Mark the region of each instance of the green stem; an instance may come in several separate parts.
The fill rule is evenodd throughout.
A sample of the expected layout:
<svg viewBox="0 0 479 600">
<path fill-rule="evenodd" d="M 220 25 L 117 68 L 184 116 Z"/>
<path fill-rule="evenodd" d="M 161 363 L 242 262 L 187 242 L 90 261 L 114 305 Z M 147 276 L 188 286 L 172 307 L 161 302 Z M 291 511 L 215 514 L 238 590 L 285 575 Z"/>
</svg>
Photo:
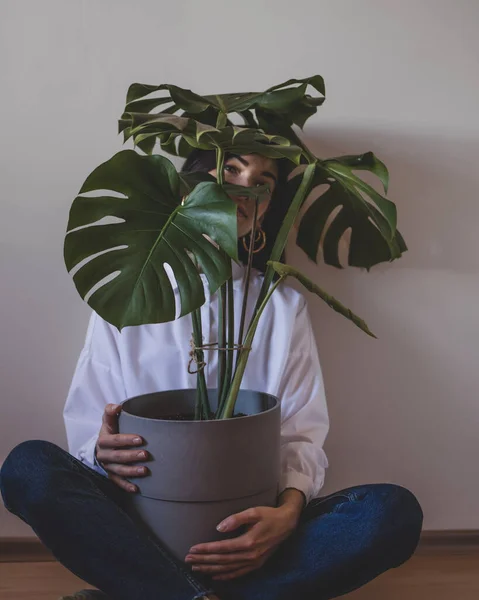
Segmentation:
<svg viewBox="0 0 479 600">
<path fill-rule="evenodd" d="M 218 411 L 220 407 L 222 399 L 222 395 L 226 371 L 226 359 L 227 351 L 224 350 L 226 342 L 226 310 L 227 284 L 225 283 L 221 286 L 218 298 L 219 313 L 218 336 L 218 375 L 217 382 L 218 404 Z M 216 150 L 217 183 L 222 186 L 224 182 L 223 180 L 224 158 L 224 150 L 218 146 Z M 218 116 L 218 122 L 220 122 L 222 112 Z"/>
<path fill-rule="evenodd" d="M 226 362 L 225 373 L 219 397 L 218 410 L 217 408 L 216 418 L 221 414 L 230 388 L 233 369 L 233 365 L 234 355 L 233 351 L 234 345 L 234 294 L 233 281 L 231 277 L 227 282 L 227 320 L 228 336 L 226 346 Z"/>
<path fill-rule="evenodd" d="M 222 111 L 221 110 L 218 114 L 216 124 L 216 126 L 219 130 L 227 125 L 227 113 Z M 221 105 L 223 105 L 222 108 L 226 109 L 223 104 L 220 97 L 216 96 L 217 99 Z"/>
<path fill-rule="evenodd" d="M 221 403 L 222 392 L 225 379 L 226 367 L 226 356 L 227 352 L 224 348 L 226 343 L 226 303 L 227 295 L 226 284 L 223 284 L 220 289 L 218 300 L 219 313 L 218 322 L 218 369 L 217 374 L 218 376 L 217 383 L 218 403 Z"/>
<path fill-rule="evenodd" d="M 220 416 L 221 419 L 227 419 L 232 417 L 238 394 L 246 366 L 249 354 L 249 350 L 243 349 L 231 384 L 230 391 L 223 410 Z M 245 339 L 244 344 L 246 348 L 250 348 L 262 313 L 268 302 L 271 296 L 284 278 L 280 277 L 269 290 L 261 305 L 248 329 Z"/>
<path fill-rule="evenodd" d="M 316 164 L 309 164 L 306 169 L 300 185 L 295 195 L 286 215 L 274 244 L 270 259 L 272 261 L 278 261 L 286 245 L 290 231 L 295 221 L 300 209 L 306 198 L 311 186 L 316 168 Z M 247 349 L 251 347 L 260 317 L 270 297 L 283 278 L 281 277 L 271 286 L 275 271 L 268 265 L 260 292 L 250 324 L 245 338 L 244 345 Z M 224 419 L 232 417 L 238 394 L 249 356 L 249 350 L 243 349 L 234 375 L 229 394 L 220 418 Z"/>
<path fill-rule="evenodd" d="M 233 279 L 231 278 L 227 281 L 228 291 L 228 347 L 229 349 L 227 355 L 227 381 L 228 385 L 226 389 L 229 390 L 233 368 L 234 352 L 233 353 L 234 343 L 235 313 L 234 310 L 234 292 Z"/>
<path fill-rule="evenodd" d="M 195 409 L 195 420 L 209 420 L 210 411 L 209 401 L 204 370 L 203 368 L 197 371 L 197 399 Z M 202 332 L 201 313 L 200 308 L 192 312 L 193 337 L 196 348 L 203 345 Z M 204 361 L 204 354 L 203 350 L 197 350 L 198 361 Z"/>
<path fill-rule="evenodd" d="M 224 151 L 221 147 L 217 147 L 216 152 L 216 159 L 217 179 L 217 183 L 222 186 L 223 186 L 224 181 L 223 181 L 224 159 Z"/>
<path fill-rule="evenodd" d="M 235 304 L 234 293 L 233 278 L 228 279 L 228 349 L 229 347 L 228 355 L 231 359 L 229 362 L 229 383 L 231 380 L 231 376 L 233 372 L 233 362 L 234 354 L 233 350 L 235 343 Z"/>
<path fill-rule="evenodd" d="M 259 202 L 257 197 L 255 199 L 255 203 L 253 219 L 253 227 L 250 233 L 250 241 L 248 251 L 248 260 L 245 281 L 240 324 L 238 338 L 238 345 L 240 348 L 243 342 L 243 337 L 245 322 L 247 303 L 249 291 L 249 285 L 252 265 L 254 242 L 256 234 L 256 228 L 258 209 Z M 240 352 L 238 349 L 235 369 L 238 365 L 240 356 Z"/>
<path fill-rule="evenodd" d="M 316 163 L 308 165 L 303 175 L 301 183 L 296 193 L 285 217 L 279 232 L 276 238 L 269 261 L 279 261 L 287 243 L 290 231 L 293 226 L 299 212 L 310 190 L 316 167 Z M 253 321 L 262 303 L 268 292 L 269 287 L 272 283 L 275 271 L 268 265 L 265 274 L 263 282 L 254 311 L 252 321 Z"/>
</svg>

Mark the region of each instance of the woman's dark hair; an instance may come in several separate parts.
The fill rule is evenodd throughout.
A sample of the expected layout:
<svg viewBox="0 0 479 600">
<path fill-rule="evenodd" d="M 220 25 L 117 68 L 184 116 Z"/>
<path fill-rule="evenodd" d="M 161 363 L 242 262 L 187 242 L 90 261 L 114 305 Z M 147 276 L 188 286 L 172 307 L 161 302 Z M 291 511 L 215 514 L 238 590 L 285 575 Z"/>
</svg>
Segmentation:
<svg viewBox="0 0 479 600">
<path fill-rule="evenodd" d="M 263 217 L 262 228 L 266 236 L 266 243 L 264 248 L 253 255 L 252 267 L 264 273 L 266 269 L 266 263 L 270 258 L 275 240 L 287 211 L 291 202 L 291 198 L 288 192 L 287 178 L 291 170 L 291 163 L 286 159 L 278 159 L 276 163 L 278 168 L 278 179 L 272 195 L 270 204 Z M 197 172 L 207 173 L 216 168 L 216 152 L 212 150 L 193 149 L 183 165 L 181 171 L 186 173 Z M 248 254 L 243 245 L 242 238 L 238 242 L 238 255 L 241 262 L 246 266 L 248 259 Z M 225 153 L 225 162 L 233 155 Z M 284 252 L 280 260 L 284 263 Z"/>
</svg>

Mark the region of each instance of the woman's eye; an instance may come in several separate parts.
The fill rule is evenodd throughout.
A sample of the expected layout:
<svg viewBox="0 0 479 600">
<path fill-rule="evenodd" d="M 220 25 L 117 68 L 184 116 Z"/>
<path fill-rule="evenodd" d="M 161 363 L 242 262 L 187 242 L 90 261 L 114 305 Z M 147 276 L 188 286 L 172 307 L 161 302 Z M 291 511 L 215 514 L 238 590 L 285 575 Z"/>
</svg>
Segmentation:
<svg viewBox="0 0 479 600">
<path fill-rule="evenodd" d="M 237 170 L 234 166 L 230 165 L 224 165 L 224 170 L 231 173 L 236 173 L 237 171 Z"/>
</svg>

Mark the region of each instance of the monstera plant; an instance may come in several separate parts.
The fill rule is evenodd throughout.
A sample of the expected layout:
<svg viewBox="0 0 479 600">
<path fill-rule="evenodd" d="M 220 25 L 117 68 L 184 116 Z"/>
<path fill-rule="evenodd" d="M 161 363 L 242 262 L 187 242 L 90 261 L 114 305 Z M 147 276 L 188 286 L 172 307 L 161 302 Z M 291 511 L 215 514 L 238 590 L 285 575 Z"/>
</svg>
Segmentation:
<svg viewBox="0 0 479 600">
<path fill-rule="evenodd" d="M 123 150 L 91 172 L 72 205 L 63 255 L 80 294 L 101 317 L 118 328 L 174 320 L 176 312 L 175 295 L 165 264 L 170 266 L 179 289 L 180 317 L 191 313 L 196 361 L 203 362 L 200 306 L 206 301 L 201 273 L 205 276 L 212 294 L 219 290 L 220 317 L 218 387 L 220 400 L 215 414 L 210 409 L 203 370 L 199 368 L 196 419 L 231 418 L 257 325 L 270 296 L 285 278 L 292 276 L 367 333 L 372 335 L 364 322 L 296 269 L 279 262 L 293 225 L 297 227 L 296 243 L 314 262 L 320 257 L 328 264 L 340 268 L 339 245 L 344 233 L 350 231 L 348 265 L 365 268 L 400 257 L 407 247 L 396 227 L 396 206 L 357 174 L 366 170 L 378 177 L 386 195 L 389 175 L 385 165 L 371 153 L 323 159 L 314 155 L 296 133 L 325 101 L 324 80 L 318 75 L 305 79 L 292 79 L 262 92 L 202 96 L 173 85 L 131 84 L 119 126 L 125 141 L 133 139 L 134 149 Z M 244 322 L 245 311 L 233 306 L 232 261 L 238 261 L 236 207 L 228 193 L 249 195 L 258 207 L 268 189 L 262 188 L 239 188 L 223 182 L 223 165 L 226 153 L 243 154 L 257 153 L 275 159 L 286 159 L 292 162 L 291 193 L 293 198 L 277 237 L 250 324 Z M 185 158 L 195 148 L 216 151 L 218 179 L 196 173 L 179 173 L 171 161 L 154 151 L 158 146 L 164 153 Z M 305 199 L 320 186 L 322 193 L 304 210 Z M 240 314 L 239 339 L 234 339 L 234 318 Z M 252 247 L 251 243 L 246 278 L 249 282 Z M 232 349 L 238 350 L 234 364 Z"/>
</svg>

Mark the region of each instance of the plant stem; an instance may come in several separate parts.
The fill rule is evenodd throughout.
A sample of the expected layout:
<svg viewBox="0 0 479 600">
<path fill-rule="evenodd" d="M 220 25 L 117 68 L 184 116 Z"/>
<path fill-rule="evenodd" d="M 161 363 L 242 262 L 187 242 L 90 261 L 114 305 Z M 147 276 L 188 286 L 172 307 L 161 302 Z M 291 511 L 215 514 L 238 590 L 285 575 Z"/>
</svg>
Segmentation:
<svg viewBox="0 0 479 600">
<path fill-rule="evenodd" d="M 220 111 L 218 114 L 216 124 L 216 128 L 220 129 L 226 126 L 228 121 L 226 112 Z M 222 104 L 220 96 L 216 96 L 217 100 L 219 100 L 221 104 Z"/>
<path fill-rule="evenodd" d="M 270 259 L 272 261 L 278 261 L 286 245 L 290 231 L 294 223 L 298 213 L 308 194 L 311 186 L 316 168 L 316 164 L 309 164 L 306 169 L 300 185 L 295 195 L 286 215 L 274 244 Z M 246 349 L 251 347 L 260 317 L 271 296 L 283 278 L 281 277 L 271 286 L 275 271 L 268 265 L 258 299 L 255 308 L 244 342 Z M 249 350 L 243 349 L 240 356 L 225 406 L 220 416 L 221 419 L 232 418 L 238 394 L 249 356 Z"/>
<path fill-rule="evenodd" d="M 231 278 L 227 281 L 228 301 L 228 338 L 227 367 L 227 387 L 225 388 L 228 392 L 232 377 L 234 354 L 233 350 L 234 346 L 234 327 L 235 323 L 234 302 L 234 292 L 233 279 Z"/>
<path fill-rule="evenodd" d="M 227 287 L 227 282 L 221 286 L 218 298 L 218 372 L 217 386 L 218 400 L 218 410 L 220 407 L 222 398 L 223 388 L 225 382 L 227 350 L 224 350 L 226 342 L 226 336 L 227 318 L 226 309 Z M 224 151 L 221 147 L 217 147 L 216 151 L 217 183 L 222 186 L 224 182 L 223 180 L 224 158 Z M 221 112 L 217 119 L 220 120 Z"/>
<path fill-rule="evenodd" d="M 245 322 L 247 303 L 249 291 L 249 285 L 252 265 L 254 244 L 256 233 L 256 226 L 259 201 L 256 197 L 253 218 L 253 227 L 250 236 L 250 241 L 248 251 L 248 260 L 244 285 L 244 292 L 240 324 L 238 338 L 238 345 L 240 348 L 243 342 L 243 337 Z M 236 369 L 238 365 L 241 353 L 241 350 L 237 350 L 237 358 L 235 368 Z"/>
<path fill-rule="evenodd" d="M 229 392 L 233 370 L 233 363 L 234 357 L 233 353 L 234 343 L 234 291 L 232 278 L 227 281 L 227 319 L 228 335 L 226 345 L 226 361 L 225 372 L 219 396 L 218 408 L 216 414 L 216 418 L 220 415 Z"/>
<path fill-rule="evenodd" d="M 218 305 L 219 309 L 218 314 L 218 369 L 217 373 L 218 377 L 217 382 L 218 402 L 218 406 L 220 405 L 221 401 L 226 369 L 226 356 L 227 352 L 224 348 L 226 343 L 226 303 L 227 295 L 226 284 L 222 284 L 218 298 Z"/>
<path fill-rule="evenodd" d="M 224 151 L 221 147 L 217 147 L 216 152 L 216 161 L 217 179 L 217 183 L 222 186 L 223 186 L 224 181 L 223 181 L 224 159 Z"/>
<path fill-rule="evenodd" d="M 197 399 L 195 409 L 195 420 L 205 420 L 209 419 L 210 412 L 210 408 L 207 389 L 205 376 L 203 367 L 197 371 Z M 198 309 L 192 312 L 193 337 L 196 348 L 203 345 L 202 332 L 201 311 Z M 203 350 L 196 350 L 198 360 L 202 362 L 204 359 L 204 354 Z"/>
<path fill-rule="evenodd" d="M 234 293 L 233 278 L 230 279 L 228 279 L 228 349 L 229 347 L 228 356 L 232 359 L 228 361 L 229 363 L 229 367 L 228 369 L 229 375 L 228 386 L 231 382 L 231 376 L 233 372 L 233 364 L 234 354 L 233 350 L 235 343 L 235 302 Z"/>
<path fill-rule="evenodd" d="M 232 381 L 229 394 L 222 412 L 219 419 L 227 419 L 232 417 L 238 394 L 246 366 L 249 354 L 249 350 L 243 350 Z M 243 344 L 248 348 L 250 348 L 258 325 L 259 320 L 265 307 L 271 296 L 284 278 L 280 277 L 269 290 L 254 318 L 249 327 Z"/>
<path fill-rule="evenodd" d="M 301 183 L 288 210 L 274 244 L 272 252 L 269 260 L 274 261 L 279 261 L 286 245 L 291 229 L 302 206 L 310 190 L 317 164 L 313 163 L 307 166 L 304 172 Z M 263 282 L 254 311 L 252 321 L 253 322 L 260 307 L 268 292 L 268 288 L 272 282 L 275 273 L 271 266 L 267 266 Z"/>
</svg>

